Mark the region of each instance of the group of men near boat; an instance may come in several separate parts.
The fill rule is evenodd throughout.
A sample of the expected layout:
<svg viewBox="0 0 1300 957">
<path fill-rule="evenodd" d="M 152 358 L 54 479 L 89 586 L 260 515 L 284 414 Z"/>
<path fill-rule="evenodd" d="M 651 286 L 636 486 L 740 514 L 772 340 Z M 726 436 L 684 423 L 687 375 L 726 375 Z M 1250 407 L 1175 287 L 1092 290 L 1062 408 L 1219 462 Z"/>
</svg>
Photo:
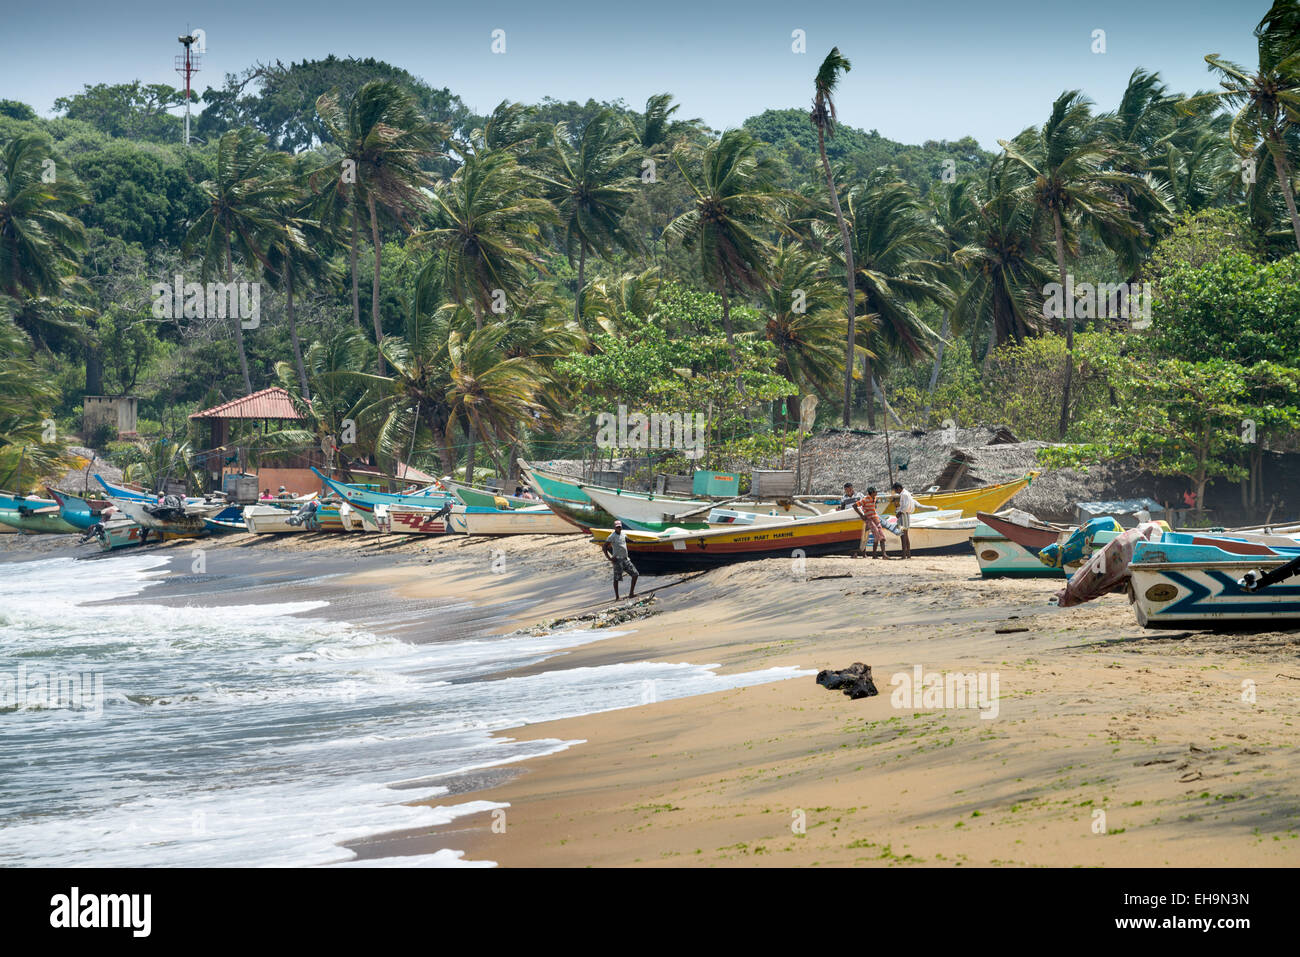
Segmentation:
<svg viewBox="0 0 1300 957">
<path fill-rule="evenodd" d="M 855 558 L 866 557 L 869 544 L 871 549 L 871 558 L 887 558 L 885 533 L 878 511 L 884 505 L 876 488 L 870 486 L 864 495 L 856 493 L 852 482 L 845 482 L 843 495 L 838 504 L 839 509 L 853 509 L 863 520 L 863 530 L 859 548 L 854 554 Z M 604 555 L 613 565 L 615 598 L 619 598 L 619 587 L 625 573 L 630 577 L 629 599 L 633 597 L 639 574 L 628 553 L 627 540 L 623 523 L 616 519 L 612 532 L 602 544 Z M 901 483 L 895 482 L 885 499 L 898 499 L 895 511 L 896 528 L 901 541 L 902 559 L 911 559 L 909 531 L 912 516 L 918 508 L 933 509 L 933 506 L 920 506 L 913 495 Z"/>
<path fill-rule="evenodd" d="M 853 509 L 863 520 L 863 530 L 859 548 L 854 554 L 855 558 L 866 557 L 868 544 L 871 548 L 871 558 L 886 558 L 886 541 L 879 511 L 882 506 L 881 497 L 875 487 L 868 487 L 866 494 L 857 494 L 851 481 L 844 484 L 844 494 L 839 503 L 841 509 Z M 912 516 L 918 508 L 933 508 L 919 505 L 913 495 L 901 483 L 895 482 L 885 499 L 898 499 L 895 511 L 896 529 L 901 541 L 902 559 L 911 559 L 911 550 L 909 532 Z"/>
</svg>

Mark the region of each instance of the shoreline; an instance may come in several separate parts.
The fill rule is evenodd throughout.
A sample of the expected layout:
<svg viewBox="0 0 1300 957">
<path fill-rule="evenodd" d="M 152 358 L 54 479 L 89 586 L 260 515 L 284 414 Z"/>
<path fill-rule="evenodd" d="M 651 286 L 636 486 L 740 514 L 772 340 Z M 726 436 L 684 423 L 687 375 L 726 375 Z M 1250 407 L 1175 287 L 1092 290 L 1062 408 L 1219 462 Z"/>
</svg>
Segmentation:
<svg viewBox="0 0 1300 957">
<path fill-rule="evenodd" d="M 617 628 L 622 632 L 480 680 L 484 684 L 543 672 L 639 662 L 711 664 L 717 674 L 799 667 L 806 676 L 721 691 L 642 703 L 495 732 L 495 738 L 581 742 L 551 754 L 435 778 L 448 792 L 424 804 L 481 801 L 508 805 L 502 817 L 483 810 L 434 828 L 378 835 L 342 844 L 365 860 L 449 850 L 504 866 L 796 865 L 969 866 L 1292 865 L 1300 861 L 1300 735 L 1292 720 L 1300 700 L 1300 632 L 1148 632 L 1138 627 L 1122 595 L 1064 611 L 1044 603 L 1058 583 L 1031 579 L 982 580 L 972 556 L 916 556 L 909 562 L 810 557 L 801 576 L 788 560 L 749 562 L 694 575 L 642 577 L 638 605 L 612 601 L 608 565 L 586 538 L 427 539 L 417 536 L 294 535 L 168 543 L 162 552 L 204 547 L 210 567 L 247 546 L 292 564 L 315 553 L 342 591 L 380 604 L 389 591 L 419 617 L 400 638 L 418 642 L 424 626 L 454 624 L 460 634 L 542 633 L 545 623 Z M 893 707 L 891 677 L 924 670 L 998 675 L 997 717 L 969 708 Z M 880 696 L 854 701 L 816 685 L 811 674 L 856 661 L 871 664 Z M 375 554 L 397 560 L 383 568 L 367 567 Z M 1254 702 L 1244 700 L 1244 682 L 1253 682 Z"/>
</svg>

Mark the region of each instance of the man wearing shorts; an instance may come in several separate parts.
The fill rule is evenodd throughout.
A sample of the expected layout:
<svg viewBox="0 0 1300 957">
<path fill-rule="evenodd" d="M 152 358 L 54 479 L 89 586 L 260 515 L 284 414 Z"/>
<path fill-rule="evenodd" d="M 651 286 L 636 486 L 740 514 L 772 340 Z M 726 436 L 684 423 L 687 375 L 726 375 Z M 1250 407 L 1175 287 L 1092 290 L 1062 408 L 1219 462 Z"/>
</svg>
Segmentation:
<svg viewBox="0 0 1300 957">
<path fill-rule="evenodd" d="M 885 557 L 885 540 L 877 509 L 877 490 L 873 487 L 869 487 L 865 496 L 857 500 L 853 507 L 863 519 L 864 525 L 859 549 L 854 557 L 865 557 L 868 543 L 870 540 L 872 558 Z"/>
<path fill-rule="evenodd" d="M 627 541 L 622 522 L 617 520 L 613 524 L 613 531 L 601 545 L 606 557 L 613 563 L 615 598 L 619 600 L 619 585 L 625 572 L 630 576 L 631 580 L 628 598 L 634 597 L 635 589 L 639 574 L 635 566 L 631 561 L 628 554 Z"/>
</svg>

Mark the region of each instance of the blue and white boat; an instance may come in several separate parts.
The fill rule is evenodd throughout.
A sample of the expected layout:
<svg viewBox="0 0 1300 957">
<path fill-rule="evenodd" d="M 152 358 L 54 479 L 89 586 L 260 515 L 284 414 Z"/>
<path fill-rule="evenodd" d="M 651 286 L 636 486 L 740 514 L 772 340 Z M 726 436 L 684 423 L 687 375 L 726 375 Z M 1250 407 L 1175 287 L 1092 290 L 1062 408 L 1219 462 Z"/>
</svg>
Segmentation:
<svg viewBox="0 0 1300 957">
<path fill-rule="evenodd" d="M 379 526 L 375 518 L 375 506 L 382 506 L 386 509 L 395 506 L 406 506 L 439 509 L 448 504 L 458 504 L 458 500 L 449 493 L 439 489 L 434 485 L 409 493 L 386 493 L 361 488 L 334 480 L 314 468 L 312 470 L 325 485 L 351 506 L 368 531 L 378 530 Z"/>
<path fill-rule="evenodd" d="M 1295 536 L 1270 534 L 1170 532 L 1136 545 L 1129 566 L 1131 598 L 1139 625 L 1149 628 L 1179 627 L 1224 628 L 1247 626 L 1291 627 L 1300 622 L 1300 578 L 1291 578 L 1252 589 L 1249 576 L 1263 576 L 1300 557 L 1300 541 Z"/>
</svg>

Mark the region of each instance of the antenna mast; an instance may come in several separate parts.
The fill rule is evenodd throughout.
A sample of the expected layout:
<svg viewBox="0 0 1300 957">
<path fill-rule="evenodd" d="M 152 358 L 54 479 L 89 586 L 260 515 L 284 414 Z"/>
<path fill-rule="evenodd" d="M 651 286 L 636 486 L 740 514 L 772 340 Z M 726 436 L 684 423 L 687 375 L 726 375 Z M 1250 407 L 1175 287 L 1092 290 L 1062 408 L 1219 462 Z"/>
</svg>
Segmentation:
<svg viewBox="0 0 1300 957">
<path fill-rule="evenodd" d="M 185 78 L 185 120 L 184 143 L 187 147 L 190 143 L 190 116 L 191 88 L 191 76 L 200 71 L 200 55 L 192 52 L 192 46 L 198 39 L 197 35 L 187 34 L 178 37 L 178 41 L 184 46 L 184 54 L 174 56 L 175 71 L 182 74 Z"/>
</svg>

